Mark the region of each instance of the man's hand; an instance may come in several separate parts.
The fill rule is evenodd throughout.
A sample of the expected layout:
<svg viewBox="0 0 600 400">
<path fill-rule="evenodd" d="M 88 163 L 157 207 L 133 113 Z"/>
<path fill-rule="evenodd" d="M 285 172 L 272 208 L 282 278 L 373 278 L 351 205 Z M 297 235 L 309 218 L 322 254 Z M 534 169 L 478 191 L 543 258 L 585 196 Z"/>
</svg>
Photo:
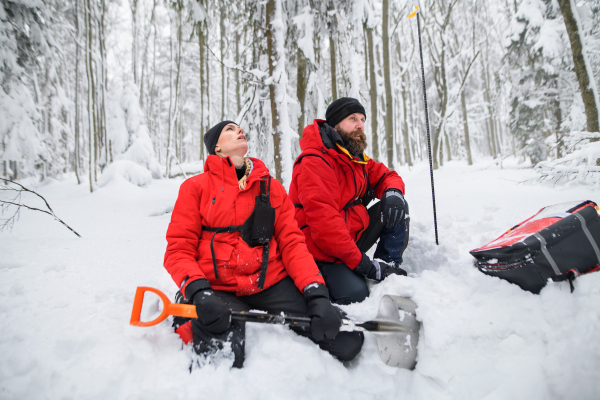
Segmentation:
<svg viewBox="0 0 600 400">
<path fill-rule="evenodd" d="M 391 275 L 400 275 L 405 276 L 407 275 L 406 271 L 399 267 L 391 264 L 386 263 L 382 261 L 371 260 L 367 255 L 363 253 L 363 258 L 361 262 L 355 270 L 355 272 L 363 275 L 367 278 L 380 282 L 387 277 Z"/>
<path fill-rule="evenodd" d="M 388 228 L 392 228 L 400 225 L 404 221 L 406 208 L 406 204 L 403 194 L 397 189 L 388 189 L 384 194 L 381 200 L 382 204 L 381 211 L 381 222 Z"/>
</svg>

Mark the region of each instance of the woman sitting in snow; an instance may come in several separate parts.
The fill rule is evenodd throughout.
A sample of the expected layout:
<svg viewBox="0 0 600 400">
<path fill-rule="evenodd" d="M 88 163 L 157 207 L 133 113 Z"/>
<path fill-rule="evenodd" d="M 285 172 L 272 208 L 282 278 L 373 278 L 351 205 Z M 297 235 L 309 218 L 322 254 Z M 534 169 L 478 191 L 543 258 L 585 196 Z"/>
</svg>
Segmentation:
<svg viewBox="0 0 600 400">
<path fill-rule="evenodd" d="M 340 311 L 331 305 L 328 291 L 313 258 L 307 250 L 304 237 L 294 218 L 294 207 L 281 184 L 271 176 L 263 161 L 245 156 L 249 148 L 242 128 L 232 121 L 222 121 L 205 133 L 204 142 L 209 155 L 205 163 L 205 172 L 188 179 L 181 185 L 166 236 L 168 244 L 163 264 L 180 289 L 179 301 L 196 304 L 198 318 L 187 322 L 175 320 L 176 330 L 186 342 L 193 341 L 195 352 L 207 356 L 230 347 L 234 355 L 234 367 L 242 367 L 244 361 L 245 323 L 231 319 L 231 310 L 244 311 L 259 309 L 269 313 L 311 317 L 311 332 L 295 329 L 297 333 L 309 337 L 323 349 L 342 361 L 351 360 L 360 352 L 364 338 L 361 332 L 339 332 L 341 321 Z"/>
</svg>

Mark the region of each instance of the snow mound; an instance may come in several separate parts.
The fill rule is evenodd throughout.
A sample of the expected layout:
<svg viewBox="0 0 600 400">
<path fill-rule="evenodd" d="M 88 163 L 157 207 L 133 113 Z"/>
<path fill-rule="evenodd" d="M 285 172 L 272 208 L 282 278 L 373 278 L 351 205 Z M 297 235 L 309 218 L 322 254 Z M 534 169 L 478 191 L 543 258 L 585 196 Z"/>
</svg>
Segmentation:
<svg viewBox="0 0 600 400">
<path fill-rule="evenodd" d="M 153 178 L 160 179 L 162 176 L 161 166 L 155 156 L 151 140 L 147 128 L 143 125 L 138 131 L 136 136 L 133 140 L 133 142 L 126 152 L 119 156 L 120 159 L 125 160 L 130 160 L 138 164 L 146 167 L 150 171 Z"/>
<path fill-rule="evenodd" d="M 118 160 L 108 166 L 103 172 L 98 181 L 99 186 L 103 187 L 112 182 L 120 180 L 124 180 L 134 185 L 141 187 L 146 187 L 152 183 L 152 174 L 149 170 L 138 164 L 132 161 L 126 160 Z"/>
<path fill-rule="evenodd" d="M 135 85 L 128 83 L 120 90 L 110 95 L 112 100 L 109 104 L 107 120 L 109 128 L 109 138 L 114 155 L 114 159 L 119 160 L 127 160 L 132 161 L 144 167 L 150 171 L 153 179 L 161 179 L 163 174 L 161 166 L 156 157 L 148 129 L 145 123 L 143 112 L 139 104 L 139 90 Z"/>
<path fill-rule="evenodd" d="M 597 163 L 600 158 L 600 133 L 580 132 L 572 132 L 574 133 L 565 139 L 565 147 L 568 153 L 567 155 L 556 160 L 540 162 L 534 169 L 541 174 L 539 181 L 549 181 L 555 184 L 567 184 L 573 182 L 585 183 L 600 186 L 600 167 Z"/>
</svg>

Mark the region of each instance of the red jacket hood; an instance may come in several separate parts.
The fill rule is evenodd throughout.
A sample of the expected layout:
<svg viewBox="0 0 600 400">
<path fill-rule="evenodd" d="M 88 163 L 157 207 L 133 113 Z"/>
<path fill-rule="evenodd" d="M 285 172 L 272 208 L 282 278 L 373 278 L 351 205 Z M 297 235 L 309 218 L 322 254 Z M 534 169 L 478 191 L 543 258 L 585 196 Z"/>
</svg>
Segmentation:
<svg viewBox="0 0 600 400">
<path fill-rule="evenodd" d="M 303 136 L 299 143 L 302 151 L 309 149 L 314 149 L 321 150 L 322 147 L 325 147 L 319 129 L 319 124 L 325 123 L 325 120 L 315 119 L 313 124 L 306 126 L 303 131 Z"/>
<path fill-rule="evenodd" d="M 361 163 L 366 163 L 370 158 L 364 154 L 360 157 L 352 156 L 346 148 L 340 134 L 331 127 L 322 125 L 327 121 L 319 119 L 315 119 L 313 124 L 306 126 L 303 132 L 303 137 L 299 142 L 302 152 L 311 149 L 324 153 L 329 152 L 333 157 L 337 153 L 344 153 L 350 160 Z"/>
</svg>

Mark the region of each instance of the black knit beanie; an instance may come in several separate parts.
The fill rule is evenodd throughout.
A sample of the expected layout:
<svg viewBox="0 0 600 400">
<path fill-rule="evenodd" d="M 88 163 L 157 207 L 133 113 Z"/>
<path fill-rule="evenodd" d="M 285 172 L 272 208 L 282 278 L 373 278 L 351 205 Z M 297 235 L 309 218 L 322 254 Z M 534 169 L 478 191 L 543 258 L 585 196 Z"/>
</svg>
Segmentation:
<svg viewBox="0 0 600 400">
<path fill-rule="evenodd" d="M 348 97 L 342 97 L 332 102 L 328 107 L 326 111 L 326 121 L 329 126 L 334 127 L 340 122 L 348 116 L 354 113 L 362 113 L 366 117 L 366 113 L 364 108 L 360 102 L 357 99 Z"/>
<path fill-rule="evenodd" d="M 218 123 L 211 128 L 205 133 L 204 138 L 204 142 L 207 152 L 211 155 L 215 155 L 215 148 L 219 139 L 221 132 L 226 125 L 232 123 L 238 125 L 235 122 L 226 120 L 228 121 L 223 121 Z"/>
</svg>

